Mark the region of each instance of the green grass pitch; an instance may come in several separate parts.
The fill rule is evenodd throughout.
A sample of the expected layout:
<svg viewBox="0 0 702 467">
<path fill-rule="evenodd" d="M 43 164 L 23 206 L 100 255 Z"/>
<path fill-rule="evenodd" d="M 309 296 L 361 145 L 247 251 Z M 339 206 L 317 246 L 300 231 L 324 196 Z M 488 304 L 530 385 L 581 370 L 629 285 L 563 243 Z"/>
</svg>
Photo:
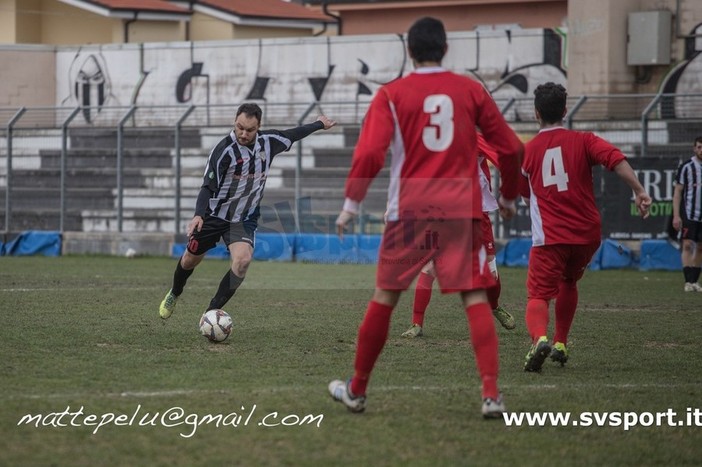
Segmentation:
<svg viewBox="0 0 702 467">
<path fill-rule="evenodd" d="M 702 426 L 637 426 L 625 431 L 622 426 L 508 427 L 502 420 L 484 421 L 480 415 L 480 392 L 465 316 L 456 296 L 435 294 L 426 315 L 425 337 L 414 341 L 398 337 L 410 325 L 412 292 L 405 294 L 395 312 L 387 345 L 379 360 L 369 388 L 368 408 L 364 414 L 351 414 L 326 394 L 329 380 L 348 377 L 352 371 L 356 333 L 374 284 L 375 267 L 254 262 L 241 289 L 226 308 L 235 321 L 233 335 L 223 344 L 213 344 L 197 334 L 197 321 L 229 264 L 222 260 L 206 260 L 191 278 L 174 315 L 164 323 L 157 315 L 158 306 L 170 283 L 176 259 L 92 257 L 28 258 L 0 257 L 0 465 L 92 466 L 97 465 L 440 465 L 698 465 L 702 458 Z M 702 294 L 682 293 L 682 273 L 625 271 L 588 272 L 580 284 L 580 304 L 571 335 L 571 360 L 564 369 L 547 360 L 541 374 L 524 373 L 521 366 L 530 342 L 524 325 L 525 270 L 502 268 L 502 304 L 517 317 L 517 330 L 500 329 L 500 385 L 510 412 L 635 413 L 675 411 L 682 420 L 687 409 L 702 408 Z M 100 421 L 112 415 L 117 421 L 98 428 L 82 424 L 91 413 Z M 214 422 L 194 425 L 206 415 L 228 415 L 218 428 Z M 39 425 L 18 423 L 26 415 L 47 415 Z"/>
</svg>

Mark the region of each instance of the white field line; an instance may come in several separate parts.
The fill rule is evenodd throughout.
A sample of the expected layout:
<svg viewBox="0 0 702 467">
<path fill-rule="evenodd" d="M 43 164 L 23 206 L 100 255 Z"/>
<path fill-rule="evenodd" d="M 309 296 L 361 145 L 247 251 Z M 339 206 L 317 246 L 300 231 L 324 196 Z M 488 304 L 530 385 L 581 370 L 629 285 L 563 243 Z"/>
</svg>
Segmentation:
<svg viewBox="0 0 702 467">
<path fill-rule="evenodd" d="M 140 399 L 177 397 L 182 396 L 216 394 L 223 395 L 241 395 L 241 390 L 225 389 L 172 389 L 174 390 L 152 391 L 96 392 L 26 394 L 4 397 L 0 396 L 0 400 L 37 400 L 88 399 L 108 399 L 129 398 Z M 597 388 L 620 389 L 677 389 L 699 387 L 698 383 L 681 383 L 677 384 L 661 383 L 621 383 L 617 384 L 579 384 L 575 385 L 541 384 L 511 385 L 500 385 L 501 390 L 517 390 L 540 391 L 544 389 L 592 389 Z M 443 386 L 419 386 L 415 385 L 407 386 L 399 385 L 395 386 L 378 386 L 372 388 L 371 393 L 414 391 L 439 392 L 473 389 L 463 385 Z M 251 394 L 310 391 L 315 388 L 308 386 L 285 386 L 277 387 L 251 389 Z M 322 384 L 317 392 L 324 394 L 325 388 Z"/>
<path fill-rule="evenodd" d="M 44 292 L 67 291 L 73 291 L 77 290 L 84 291 L 91 291 L 93 290 L 85 287 L 58 287 L 54 288 L 0 288 L 0 292 L 9 292 L 13 293 L 17 292 L 21 293 L 34 292 Z M 127 285 L 118 286 L 110 285 L 108 290 L 119 290 L 123 289 L 128 290 L 137 291 L 162 289 L 164 287 L 134 287 Z"/>
</svg>

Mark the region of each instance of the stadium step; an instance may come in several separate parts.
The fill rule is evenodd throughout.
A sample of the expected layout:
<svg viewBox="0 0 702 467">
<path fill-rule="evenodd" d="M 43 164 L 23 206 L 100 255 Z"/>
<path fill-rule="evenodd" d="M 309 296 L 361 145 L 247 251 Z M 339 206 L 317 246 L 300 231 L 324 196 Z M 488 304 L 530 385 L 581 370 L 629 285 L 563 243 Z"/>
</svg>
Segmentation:
<svg viewBox="0 0 702 467">
<path fill-rule="evenodd" d="M 301 186 L 309 189 L 326 188 L 335 188 L 343 191 L 349 171 L 349 167 L 325 167 L 321 168 L 303 169 L 301 172 Z M 388 167 L 380 171 L 372 184 L 373 187 L 387 189 L 389 182 L 389 177 L 390 171 Z M 294 187 L 295 181 L 295 171 L 292 169 L 284 169 L 282 172 L 282 179 L 285 187 Z"/>
<path fill-rule="evenodd" d="M 80 167 L 117 167 L 117 153 L 116 149 L 88 149 L 82 148 L 68 150 L 66 158 L 66 164 L 67 168 Z M 142 167 L 169 168 L 173 166 L 173 158 L 170 153 L 170 150 L 164 149 L 159 150 L 149 149 L 140 150 L 130 149 L 123 152 L 123 166 Z M 56 168 L 61 166 L 61 150 L 40 150 L 41 162 L 41 168 Z"/>
<path fill-rule="evenodd" d="M 154 128 L 143 127 L 139 128 L 125 128 L 123 142 L 125 149 L 164 148 L 171 148 L 175 146 L 175 132 L 173 128 Z M 69 134 L 71 148 L 101 149 L 117 147 L 117 129 L 91 129 L 71 129 Z M 180 144 L 182 148 L 200 148 L 202 144 L 200 133 L 198 129 L 182 129 L 180 133 Z"/>
</svg>

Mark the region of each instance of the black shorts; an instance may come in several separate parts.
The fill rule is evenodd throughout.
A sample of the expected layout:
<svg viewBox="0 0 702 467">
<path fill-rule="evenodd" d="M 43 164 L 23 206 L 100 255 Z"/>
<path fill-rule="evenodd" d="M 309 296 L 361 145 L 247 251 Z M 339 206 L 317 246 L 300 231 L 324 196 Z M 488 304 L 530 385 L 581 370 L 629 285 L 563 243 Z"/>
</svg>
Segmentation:
<svg viewBox="0 0 702 467">
<path fill-rule="evenodd" d="M 203 254 L 215 247 L 219 240 L 222 239 L 227 247 L 232 243 L 241 242 L 249 243 L 254 248 L 255 240 L 255 233 L 257 226 L 257 222 L 240 222 L 232 223 L 213 216 L 206 216 L 201 229 L 199 232 L 194 232 L 189 239 L 187 246 L 187 250 L 191 253 L 198 256 Z"/>
<path fill-rule="evenodd" d="M 685 217 L 683 217 L 682 220 L 681 239 L 686 240 L 690 240 L 696 243 L 702 242 L 702 222 L 693 221 L 689 220 Z"/>
</svg>

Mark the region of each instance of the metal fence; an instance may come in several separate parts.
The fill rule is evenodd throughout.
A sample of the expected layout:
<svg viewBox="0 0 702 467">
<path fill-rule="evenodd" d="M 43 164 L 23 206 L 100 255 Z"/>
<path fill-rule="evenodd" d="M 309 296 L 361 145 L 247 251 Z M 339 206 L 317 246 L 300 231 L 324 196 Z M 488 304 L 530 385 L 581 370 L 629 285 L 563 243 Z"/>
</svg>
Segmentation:
<svg viewBox="0 0 702 467">
<path fill-rule="evenodd" d="M 175 106 L 0 108 L 0 187 L 2 232 L 14 232 L 29 229 L 69 231 L 147 231 L 182 233 L 191 215 L 207 156 L 216 142 L 230 131 L 238 104 Z M 295 230 L 324 232 L 333 230 L 333 220 L 343 200 L 343 187 L 353 148 L 368 101 L 342 102 L 261 103 L 264 128 L 289 128 L 312 120 L 322 112 L 339 122 L 338 127 L 328 132 L 318 132 L 297 143 L 289 155 L 279 156 L 271 170 L 262 208 L 262 222 L 268 222 L 274 229 L 293 220 Z M 693 139 L 702 133 L 702 94 L 672 95 L 636 95 L 584 96 L 569 98 L 565 125 L 570 128 L 594 131 L 620 147 L 630 157 L 658 155 L 675 159 L 689 156 Z M 510 98 L 496 101 L 508 122 L 526 139 L 538 131 L 531 98 Z M 385 171 L 371 186 L 360 223 L 362 232 L 381 231 L 388 177 Z"/>
</svg>

